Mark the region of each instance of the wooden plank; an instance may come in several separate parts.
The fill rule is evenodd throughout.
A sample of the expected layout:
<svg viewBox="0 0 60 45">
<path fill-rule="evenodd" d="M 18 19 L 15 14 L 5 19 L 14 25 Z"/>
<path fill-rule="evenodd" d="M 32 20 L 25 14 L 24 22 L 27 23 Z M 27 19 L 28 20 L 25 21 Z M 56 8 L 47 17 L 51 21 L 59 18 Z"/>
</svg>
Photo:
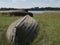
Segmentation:
<svg viewBox="0 0 60 45">
<path fill-rule="evenodd" d="M 31 34 L 34 33 L 34 31 L 36 31 L 38 25 L 37 22 L 35 21 L 36 20 L 31 17 L 29 15 L 24 16 L 23 18 L 21 18 L 14 22 L 9 27 L 7 31 L 6 36 L 7 36 L 7 38 L 8 38 L 9 42 L 13 43 L 14 42 L 14 45 L 17 44 L 18 45 L 19 43 L 18 43 L 18 40 L 21 44 L 22 45 L 22 42 L 24 43 L 22 40 L 24 39 L 25 40 L 25 38 L 28 38 L 30 34 L 31 35 L 30 37 L 33 36 Z M 22 41 L 22 42 L 21 41 Z"/>
</svg>

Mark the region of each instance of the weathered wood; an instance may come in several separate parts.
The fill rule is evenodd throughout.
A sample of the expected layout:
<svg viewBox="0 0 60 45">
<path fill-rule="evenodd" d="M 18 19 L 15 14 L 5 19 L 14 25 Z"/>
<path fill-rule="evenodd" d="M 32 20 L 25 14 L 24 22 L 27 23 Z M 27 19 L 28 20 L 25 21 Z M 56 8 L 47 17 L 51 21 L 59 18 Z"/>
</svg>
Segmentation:
<svg viewBox="0 0 60 45">
<path fill-rule="evenodd" d="M 8 14 L 11 16 L 14 16 L 12 15 L 17 16 L 24 16 L 28 14 L 29 15 L 33 17 L 33 14 L 25 10 L 7 10 L 3 11 L 0 11 L 0 14 L 5 14 L 3 15 Z"/>
<path fill-rule="evenodd" d="M 24 17 L 19 19 L 11 24 L 8 29 L 7 32 L 7 34 L 6 34 L 9 41 L 14 45 L 28 45 L 31 39 L 32 41 L 33 39 L 33 38 L 35 35 L 36 30 L 38 25 L 36 21 L 31 17 L 28 15 L 24 16 Z M 30 40 L 29 41 L 29 39 L 30 39 Z"/>
</svg>

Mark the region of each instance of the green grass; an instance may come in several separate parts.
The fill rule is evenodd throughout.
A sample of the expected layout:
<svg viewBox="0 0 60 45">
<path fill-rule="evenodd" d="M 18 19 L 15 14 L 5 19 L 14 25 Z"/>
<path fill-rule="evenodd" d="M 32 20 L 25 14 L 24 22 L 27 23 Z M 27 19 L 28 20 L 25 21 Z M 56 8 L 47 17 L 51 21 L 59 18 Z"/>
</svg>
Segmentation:
<svg viewBox="0 0 60 45">
<path fill-rule="evenodd" d="M 40 29 L 38 31 L 38 35 L 35 41 L 33 41 L 35 42 L 31 44 L 36 45 L 60 45 L 60 13 L 46 13 L 42 14 L 37 14 L 35 17 L 39 23 Z M 37 17 L 37 15 L 38 15 L 38 16 Z"/>
<path fill-rule="evenodd" d="M 12 16 L 13 17 L 8 16 L 4 16 L 0 15 L 0 45 L 9 45 L 7 42 L 5 35 L 6 37 L 5 33 L 6 35 L 6 31 L 8 27 L 11 23 L 19 18 L 20 17 L 16 17 Z"/>
<path fill-rule="evenodd" d="M 33 41 L 31 45 L 60 45 L 60 12 L 55 12 L 57 13 L 48 13 L 38 14 L 34 14 L 34 17 L 37 22 L 38 22 L 39 26 L 38 33 L 37 31 L 37 36 L 34 41 Z M 8 27 L 11 23 L 20 18 L 21 17 L 17 17 L 11 16 L 13 17 L 7 16 L 0 16 L 0 45 L 9 45 L 6 39 L 5 34 Z"/>
</svg>

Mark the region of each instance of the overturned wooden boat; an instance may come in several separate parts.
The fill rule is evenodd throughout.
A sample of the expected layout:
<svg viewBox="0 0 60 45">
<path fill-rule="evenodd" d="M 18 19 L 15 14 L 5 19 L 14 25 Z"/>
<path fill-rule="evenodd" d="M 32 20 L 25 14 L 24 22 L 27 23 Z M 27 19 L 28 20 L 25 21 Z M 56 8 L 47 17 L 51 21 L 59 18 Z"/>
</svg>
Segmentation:
<svg viewBox="0 0 60 45">
<path fill-rule="evenodd" d="M 0 14 L 5 14 L 3 15 L 7 14 L 11 16 L 20 16 L 31 15 L 29 16 L 33 17 L 33 14 L 32 13 L 25 10 L 7 10 L 3 11 L 0 11 Z"/>
<path fill-rule="evenodd" d="M 36 21 L 31 17 L 28 15 L 27 15 L 23 17 L 14 22 L 9 26 L 7 31 L 6 36 L 9 42 L 14 45 L 29 45 L 30 41 L 31 43 L 33 39 L 34 39 L 38 25 Z"/>
</svg>

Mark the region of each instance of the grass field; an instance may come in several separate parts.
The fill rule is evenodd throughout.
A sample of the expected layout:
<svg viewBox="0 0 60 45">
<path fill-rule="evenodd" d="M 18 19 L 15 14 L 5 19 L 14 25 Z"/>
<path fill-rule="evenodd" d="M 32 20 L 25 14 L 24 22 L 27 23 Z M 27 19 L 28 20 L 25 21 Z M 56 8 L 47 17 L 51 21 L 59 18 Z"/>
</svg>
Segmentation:
<svg viewBox="0 0 60 45">
<path fill-rule="evenodd" d="M 38 14 L 34 14 L 34 17 L 35 19 L 38 23 L 39 24 L 39 28 L 37 33 L 37 37 L 35 39 L 30 45 L 60 45 L 60 12 L 56 12 L 54 13 L 48 13 Z M 21 17 L 17 17 L 13 16 L 12 17 L 8 16 L 2 16 L 1 14 L 0 19 L 0 45 L 9 45 L 6 39 L 5 34 L 8 27 L 11 23 L 20 18 Z"/>
</svg>

